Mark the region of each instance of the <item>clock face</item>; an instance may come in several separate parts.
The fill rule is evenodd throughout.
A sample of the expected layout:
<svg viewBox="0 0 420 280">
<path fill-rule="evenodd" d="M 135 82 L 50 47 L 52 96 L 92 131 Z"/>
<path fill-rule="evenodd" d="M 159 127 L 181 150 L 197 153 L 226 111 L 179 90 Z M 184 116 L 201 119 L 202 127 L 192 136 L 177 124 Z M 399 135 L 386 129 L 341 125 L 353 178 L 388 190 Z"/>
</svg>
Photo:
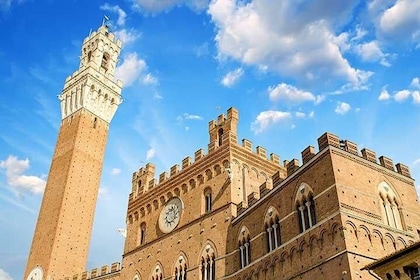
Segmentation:
<svg viewBox="0 0 420 280">
<path fill-rule="evenodd" d="M 178 225 L 182 211 L 182 202 L 179 197 L 175 197 L 168 201 L 161 211 L 159 219 L 159 226 L 162 232 L 164 233 L 168 233 L 174 229 Z"/>
<path fill-rule="evenodd" d="M 35 267 L 30 273 L 27 278 L 27 280 L 42 280 L 43 278 L 43 273 L 41 268 L 39 267 Z"/>
</svg>

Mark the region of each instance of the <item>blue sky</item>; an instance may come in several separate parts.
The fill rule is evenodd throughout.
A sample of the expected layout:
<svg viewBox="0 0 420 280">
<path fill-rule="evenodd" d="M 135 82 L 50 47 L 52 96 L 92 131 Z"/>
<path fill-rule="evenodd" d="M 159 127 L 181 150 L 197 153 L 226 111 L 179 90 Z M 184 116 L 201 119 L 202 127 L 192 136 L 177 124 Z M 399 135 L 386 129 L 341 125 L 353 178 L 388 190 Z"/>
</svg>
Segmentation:
<svg viewBox="0 0 420 280">
<path fill-rule="evenodd" d="M 124 241 L 116 229 L 125 227 L 125 214 L 132 173 L 149 161 L 157 165 L 157 176 L 201 148 L 206 149 L 208 141 L 207 123 L 232 106 L 240 110 L 239 139 L 245 138 L 279 155 L 282 160 L 300 158 L 300 152 L 309 145 L 316 146 L 316 140 L 325 130 L 357 143 L 360 149 L 365 147 L 409 166 L 413 178 L 420 178 L 420 151 L 418 147 L 420 132 L 420 0 L 344 0 L 340 1 L 320 0 L 213 0 L 136 0 L 114 1 L 0 0 L 0 7 L 0 127 L 0 280 L 22 279 L 61 118 L 57 95 L 61 92 L 65 78 L 78 68 L 82 40 L 100 25 L 104 14 L 109 15 L 111 28 L 124 43 L 117 71 L 118 77 L 124 81 L 123 101 L 111 124 L 88 263 L 89 269 L 120 260 Z"/>
</svg>

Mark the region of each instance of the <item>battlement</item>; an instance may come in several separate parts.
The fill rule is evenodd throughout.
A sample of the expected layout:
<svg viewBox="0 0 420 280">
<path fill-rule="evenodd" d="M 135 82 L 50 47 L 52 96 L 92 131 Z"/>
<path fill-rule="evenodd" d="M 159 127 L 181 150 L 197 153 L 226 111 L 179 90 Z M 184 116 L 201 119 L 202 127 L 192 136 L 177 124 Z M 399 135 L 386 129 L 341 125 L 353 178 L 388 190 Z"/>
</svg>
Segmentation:
<svg viewBox="0 0 420 280">
<path fill-rule="evenodd" d="M 119 273 L 121 269 L 121 265 L 119 262 L 115 262 L 110 265 L 112 266 L 106 265 L 105 265 L 99 268 L 95 268 L 90 271 L 86 271 L 80 274 L 76 274 L 70 277 L 66 277 L 63 279 L 59 279 L 62 280 L 82 280 L 99 279 Z"/>
<path fill-rule="evenodd" d="M 114 34 L 109 32 L 109 29 L 107 25 L 103 25 L 99 27 L 97 31 L 94 31 L 90 32 L 89 36 L 85 37 L 83 44 L 84 44 L 88 41 L 94 37 L 98 34 L 100 34 L 107 37 L 107 38 L 121 48 L 122 44 L 122 41 L 118 39 L 116 39 Z"/>
<path fill-rule="evenodd" d="M 200 162 L 215 151 L 210 149 L 209 150 L 207 155 L 204 150 L 201 148 L 194 153 L 194 157 L 193 159 L 189 156 L 183 159 L 180 165 L 176 164 L 171 167 L 169 171 L 165 171 L 158 175 L 158 181 L 155 177 L 155 166 L 148 162 L 145 167 L 141 167 L 138 171 L 134 172 L 132 178 L 132 192 L 129 196 L 129 201 L 134 199 L 151 190 L 156 188 L 180 174 L 187 169 L 192 168 L 195 164 Z M 276 154 L 272 153 L 268 155 L 266 149 L 260 146 L 257 146 L 255 151 L 253 151 L 252 142 L 243 138 L 241 147 L 247 151 L 251 152 L 261 158 L 280 166 L 280 157 Z"/>
<path fill-rule="evenodd" d="M 348 140 L 343 140 L 333 134 L 327 132 L 318 138 L 318 153 L 330 147 L 335 147 L 355 156 L 362 158 L 372 163 L 382 166 L 382 167 L 391 171 L 396 172 L 406 177 L 410 177 L 409 167 L 401 163 L 397 163 L 394 168 L 393 160 L 387 157 L 383 156 L 376 158 L 376 153 L 366 148 L 362 149 L 359 155 L 359 153 L 357 144 Z M 273 187 L 279 185 L 285 178 L 281 179 L 279 171 L 273 175 L 270 180 L 261 185 L 259 189 L 259 193 L 255 192 L 249 194 L 247 202 L 242 202 L 237 205 L 237 214 L 239 215 L 245 211 L 245 210 L 253 205 L 260 199 L 267 195 Z M 289 177 L 299 170 L 303 166 L 312 160 L 317 154 L 314 146 L 309 146 L 301 152 L 301 157 L 303 165 L 301 166 L 298 159 L 286 160 L 283 161 L 283 166 L 287 171 L 287 177 Z M 241 141 L 244 148 L 250 150 L 252 149 L 252 143 L 248 140 Z M 265 156 L 265 148 L 257 147 L 256 153 L 263 157 Z M 271 160 L 278 163 L 280 160 L 278 156 L 271 154 Z"/>
</svg>

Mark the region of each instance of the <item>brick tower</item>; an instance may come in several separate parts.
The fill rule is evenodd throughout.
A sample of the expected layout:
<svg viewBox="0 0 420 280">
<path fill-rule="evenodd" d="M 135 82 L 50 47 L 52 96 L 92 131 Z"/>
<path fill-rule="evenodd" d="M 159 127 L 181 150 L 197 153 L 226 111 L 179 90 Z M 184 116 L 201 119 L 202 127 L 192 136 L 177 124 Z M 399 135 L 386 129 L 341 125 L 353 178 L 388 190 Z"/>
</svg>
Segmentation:
<svg viewBox="0 0 420 280">
<path fill-rule="evenodd" d="M 109 125 L 121 101 L 122 81 L 114 82 L 114 74 L 117 60 L 121 47 L 121 41 L 114 39 L 114 35 L 110 33 L 106 25 L 102 25 L 96 32 L 92 32 L 83 42 L 79 69 L 66 79 L 64 87 L 60 96 L 62 119 L 58 137 L 43 198 L 29 256 L 24 279 L 57 279 L 71 276 L 85 270 L 100 179 Z"/>
</svg>

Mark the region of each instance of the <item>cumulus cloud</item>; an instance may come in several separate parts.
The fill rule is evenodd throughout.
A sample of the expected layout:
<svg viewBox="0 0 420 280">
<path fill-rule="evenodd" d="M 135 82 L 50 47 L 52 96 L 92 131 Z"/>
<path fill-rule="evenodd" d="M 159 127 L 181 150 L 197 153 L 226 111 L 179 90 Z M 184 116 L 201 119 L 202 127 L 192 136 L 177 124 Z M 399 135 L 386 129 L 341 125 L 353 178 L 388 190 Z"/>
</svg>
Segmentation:
<svg viewBox="0 0 420 280">
<path fill-rule="evenodd" d="M 111 175 L 115 176 L 120 174 L 121 173 L 121 169 L 117 168 L 113 168 L 110 173 Z"/>
<path fill-rule="evenodd" d="M 244 72 L 242 68 L 238 68 L 234 70 L 229 72 L 225 75 L 221 81 L 221 84 L 226 87 L 231 87 L 236 84 L 244 73 Z"/>
<path fill-rule="evenodd" d="M 259 113 L 255 120 L 251 125 L 251 130 L 256 134 L 258 134 L 269 128 L 271 126 L 282 121 L 283 121 L 287 120 L 291 118 L 291 114 L 288 112 L 276 111 L 270 110 L 268 111 L 264 111 Z"/>
<path fill-rule="evenodd" d="M 378 100 L 382 101 L 389 100 L 391 97 L 386 88 L 383 88 L 378 98 Z"/>
<path fill-rule="evenodd" d="M 355 46 L 355 50 L 358 55 L 362 58 L 362 60 L 370 62 L 379 62 L 384 66 L 389 67 L 390 63 L 386 60 L 387 54 L 383 53 L 379 46 L 378 41 L 370 41 L 372 42 L 363 43 Z"/>
<path fill-rule="evenodd" d="M 394 96 L 394 98 L 397 102 L 401 102 L 407 99 L 411 94 L 411 92 L 409 90 L 405 89 L 406 90 L 401 90 L 397 92 Z"/>
<path fill-rule="evenodd" d="M 343 115 L 347 113 L 351 108 L 351 106 L 347 103 L 343 102 L 339 102 L 336 107 L 335 110 L 336 113 L 339 114 Z"/>
<path fill-rule="evenodd" d="M 7 272 L 1 268 L 0 269 L 0 279 L 3 280 L 13 280 L 13 279 L 8 272 Z"/>
<path fill-rule="evenodd" d="M 29 192 L 35 194 L 42 194 L 45 188 L 46 182 L 43 178 L 37 176 L 29 175 L 24 174 L 25 171 L 30 168 L 30 164 L 29 159 L 20 160 L 15 156 L 9 155 L 7 159 L 0 161 L 0 167 L 6 170 L 7 183 L 17 194 L 21 194 L 23 192 Z"/>
<path fill-rule="evenodd" d="M 115 37 L 119 39 L 123 43 L 123 47 L 124 46 L 137 40 L 140 36 L 134 29 L 129 29 L 131 30 L 125 29 L 114 30 Z"/>
<path fill-rule="evenodd" d="M 147 151 L 146 156 L 146 160 L 148 160 L 152 159 L 155 155 L 155 149 L 153 148 L 151 148 Z"/>
<path fill-rule="evenodd" d="M 117 25 L 120 26 L 124 26 L 127 15 L 125 11 L 121 9 L 118 5 L 112 6 L 110 4 L 106 3 L 104 5 L 100 6 L 100 9 L 106 11 L 114 12 L 114 13 L 118 14 Z"/>
<path fill-rule="evenodd" d="M 200 11 L 205 9 L 207 7 L 209 0 L 158 0 L 160 1 L 152 0 L 132 0 L 133 6 L 134 7 L 139 10 L 148 13 L 146 12 L 156 13 L 168 10 L 176 6 L 186 5 L 194 10 Z"/>
<path fill-rule="evenodd" d="M 416 91 L 412 92 L 412 95 L 414 103 L 419 104 L 420 104 L 420 93 L 419 91 Z"/>
<path fill-rule="evenodd" d="M 321 79 L 325 80 L 340 79 L 353 83 L 359 83 L 364 72 L 360 70 L 353 68 L 343 56 L 340 50 L 343 39 L 332 30 L 332 26 L 344 24 L 343 18 L 351 11 L 354 5 L 353 1 L 338 1 L 333 5 L 326 1 L 317 1 L 311 2 L 303 9 L 301 2 L 289 0 L 280 1 L 258 0 L 246 1 L 224 0 L 215 0 L 210 3 L 208 12 L 217 28 L 217 34 L 215 38 L 220 59 L 227 57 L 236 59 L 242 63 L 251 65 L 300 80 L 304 79 L 309 81 Z"/>
<path fill-rule="evenodd" d="M 275 86 L 270 86 L 268 89 L 269 97 L 271 101 L 275 101 L 282 100 L 291 102 L 296 103 L 309 101 L 313 101 L 317 104 L 323 101 L 324 97 L 320 96 L 316 96 L 311 93 L 307 91 L 301 90 L 291 85 L 286 84 L 282 83 Z"/>
<path fill-rule="evenodd" d="M 126 55 L 123 59 L 123 60 L 122 64 L 117 67 L 115 73 L 116 78 L 117 78 L 123 81 L 125 86 L 127 87 L 131 85 L 136 81 L 139 80 L 140 77 L 142 73 L 146 68 L 147 67 L 146 63 L 143 59 L 139 58 L 138 57 L 137 53 L 133 52 L 135 53 L 130 53 Z"/>
<path fill-rule="evenodd" d="M 397 0 L 394 5 L 393 5 L 387 9 L 381 14 L 377 28 L 386 36 L 393 39 L 394 41 L 398 41 L 402 40 L 407 41 L 420 42 L 420 32 L 419 28 L 420 24 L 420 1 L 416 0 Z"/>
<path fill-rule="evenodd" d="M 386 100 L 391 99 L 391 98 L 397 102 L 401 103 L 407 100 L 411 97 L 413 99 L 413 103 L 418 104 L 420 104 L 420 91 L 417 89 L 420 89 L 419 78 L 415 77 L 416 78 L 413 78 L 410 84 L 410 88 L 409 88 L 404 89 L 396 91 L 392 96 L 386 89 L 386 87 L 383 88 L 379 97 L 378 100 L 382 101 Z"/>
</svg>

